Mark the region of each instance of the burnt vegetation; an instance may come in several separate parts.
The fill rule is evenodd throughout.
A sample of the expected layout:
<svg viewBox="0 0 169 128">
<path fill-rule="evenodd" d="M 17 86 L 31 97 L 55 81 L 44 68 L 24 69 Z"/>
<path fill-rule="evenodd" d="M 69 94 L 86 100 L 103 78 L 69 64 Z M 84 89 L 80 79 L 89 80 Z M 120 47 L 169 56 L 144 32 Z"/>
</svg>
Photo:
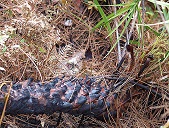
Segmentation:
<svg viewBox="0 0 169 128">
<path fill-rule="evenodd" d="M 68 1 L 64 0 L 0 0 L 0 97 L 1 127 L 23 127 L 27 128 L 46 127 L 52 128 L 57 127 L 101 127 L 105 128 L 110 127 L 161 127 L 166 128 L 169 126 L 167 122 L 169 118 L 169 65 L 168 61 L 169 51 L 169 39 L 168 35 L 169 31 L 168 25 L 169 15 L 169 10 L 167 1 L 162 2 L 158 1 L 154 2 L 141 0 L 122 1 L 102 0 L 72 0 Z"/>
</svg>

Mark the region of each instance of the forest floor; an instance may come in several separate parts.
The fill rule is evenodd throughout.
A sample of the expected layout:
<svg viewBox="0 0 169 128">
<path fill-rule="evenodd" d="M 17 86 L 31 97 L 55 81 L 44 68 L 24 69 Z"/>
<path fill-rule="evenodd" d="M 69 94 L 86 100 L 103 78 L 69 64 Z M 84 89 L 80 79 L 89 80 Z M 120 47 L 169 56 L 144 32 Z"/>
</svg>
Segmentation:
<svg viewBox="0 0 169 128">
<path fill-rule="evenodd" d="M 33 77 L 35 80 L 46 81 L 61 75 L 78 77 L 91 76 L 101 76 L 112 75 L 116 70 L 121 58 L 125 55 L 126 44 L 130 44 L 134 51 L 128 50 L 126 54 L 126 59 L 124 63 L 120 68 L 120 77 L 126 77 L 129 79 L 137 79 L 141 68 L 146 64 L 145 70 L 139 76 L 140 83 L 148 83 L 149 88 L 155 88 L 156 91 L 161 94 L 160 98 L 155 94 L 147 90 L 127 84 L 119 90 L 119 97 L 123 97 L 127 89 L 134 94 L 131 100 L 124 104 L 124 109 L 122 113 L 115 118 L 102 121 L 96 119 L 92 117 L 85 116 L 81 127 L 90 127 L 88 128 L 100 127 L 143 128 L 156 128 L 162 126 L 165 128 L 169 127 L 167 121 L 169 118 L 169 99 L 168 95 L 169 91 L 169 38 L 167 29 L 167 25 L 163 21 L 159 12 L 152 2 L 146 2 L 142 5 L 140 0 L 135 0 L 137 6 L 132 6 L 135 11 L 122 22 L 124 18 L 132 10 L 125 10 L 128 5 L 121 4 L 118 8 L 111 6 L 109 2 L 99 1 L 103 8 L 96 7 L 98 0 L 90 1 L 86 0 L 86 3 L 79 0 L 66 1 L 52 0 L 1 0 L 0 3 L 0 86 L 5 81 L 21 81 Z M 1 123 L 3 127 L 11 128 L 28 127 L 56 127 L 56 123 L 59 115 L 55 113 L 52 115 L 19 115 L 15 116 L 5 115 Z M 67 114 L 63 114 L 61 121 L 58 127 L 77 127 L 81 118 L 81 114 L 77 117 Z M 140 16 L 146 25 L 140 25 L 139 18 L 137 18 L 140 14 L 145 16 Z M 107 16 L 116 10 L 117 17 Z M 128 3 L 134 5 L 134 0 L 132 1 L 122 1 L 123 4 Z M 169 19 L 169 5 L 167 5 L 166 13 Z M 117 28 L 112 34 L 110 31 Z M 142 10 L 145 6 L 146 13 Z M 148 57 L 153 55 L 153 60 Z M 105 20 L 111 17 L 113 20 Z M 127 56 L 128 51 L 131 55 Z M 97 24 L 104 19 L 102 23 Z M 128 19 L 131 19 L 128 24 Z"/>
</svg>

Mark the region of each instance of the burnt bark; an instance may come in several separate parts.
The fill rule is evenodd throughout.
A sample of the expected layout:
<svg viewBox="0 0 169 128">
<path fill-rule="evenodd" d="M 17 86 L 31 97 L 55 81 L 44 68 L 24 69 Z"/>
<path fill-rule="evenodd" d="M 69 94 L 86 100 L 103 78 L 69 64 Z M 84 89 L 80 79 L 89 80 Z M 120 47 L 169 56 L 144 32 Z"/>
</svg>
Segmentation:
<svg viewBox="0 0 169 128">
<path fill-rule="evenodd" d="M 71 77 L 67 78 L 64 77 L 60 78 L 56 78 L 51 81 L 45 82 L 44 83 L 40 82 L 34 82 L 31 78 L 25 81 L 13 83 L 10 89 L 10 83 L 2 84 L 0 90 L 0 114 L 3 111 L 5 103 L 7 94 L 9 94 L 6 110 L 5 108 L 5 114 L 15 115 L 20 114 L 36 114 L 34 115 L 43 114 L 51 114 L 55 112 L 63 113 L 68 113 L 77 116 L 82 114 L 84 115 L 93 116 L 99 119 L 105 118 L 111 114 L 112 117 L 115 117 L 117 114 L 117 109 L 120 110 L 119 105 L 116 104 L 117 94 L 115 91 L 118 87 L 125 83 L 125 84 L 130 83 L 133 87 L 133 85 L 138 86 L 156 95 L 156 97 L 162 98 L 160 91 L 155 88 L 150 88 L 146 83 L 142 84 L 135 80 L 129 80 L 123 76 L 122 78 L 114 76 L 102 78 L 101 77 L 97 77 L 90 78 L 86 76 L 85 78 L 75 78 Z M 130 100 L 130 95 L 122 96 L 121 102 L 123 103 Z"/>
<path fill-rule="evenodd" d="M 115 98 L 117 94 L 110 94 L 112 80 L 104 79 L 100 79 L 85 77 L 87 78 L 56 78 L 52 81 L 47 82 L 43 83 L 39 82 L 34 82 L 32 78 L 21 82 L 13 83 L 5 112 L 5 114 L 9 114 L 13 115 L 20 114 L 51 114 L 55 112 L 63 112 L 75 115 L 81 115 L 79 114 L 94 116 L 96 117 L 101 116 L 109 110 L 111 110 L 112 115 L 116 115 L 116 111 L 114 103 Z M 5 101 L 5 97 L 9 90 L 10 84 L 6 84 L 1 87 L 0 98 L 0 112 L 2 113 L 4 106 Z"/>
</svg>

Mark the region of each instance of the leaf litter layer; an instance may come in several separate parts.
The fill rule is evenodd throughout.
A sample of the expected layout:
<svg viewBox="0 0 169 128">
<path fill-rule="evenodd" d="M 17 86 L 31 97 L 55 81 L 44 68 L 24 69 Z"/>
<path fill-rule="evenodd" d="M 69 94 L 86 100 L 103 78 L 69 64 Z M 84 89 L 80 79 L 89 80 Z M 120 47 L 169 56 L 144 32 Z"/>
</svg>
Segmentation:
<svg viewBox="0 0 169 128">
<path fill-rule="evenodd" d="M 93 32 L 91 30 L 101 18 L 98 11 L 94 10 L 89 10 L 84 7 L 80 9 L 73 3 L 63 3 L 56 1 L 21 1 L 2 1 L 0 4 L 0 23 L 1 31 L 0 46 L 1 50 L 0 57 L 0 79 L 1 85 L 7 81 L 21 81 L 31 77 L 36 80 L 47 81 L 53 78 L 61 75 L 79 77 L 84 77 L 86 74 L 90 76 L 104 76 L 111 75 L 116 70 L 116 66 L 118 62 L 118 53 L 116 48 L 112 50 L 110 54 L 105 58 L 108 52 L 116 41 L 117 37 L 113 34 L 111 42 L 109 38 L 107 38 L 107 30 L 103 28 L 98 29 Z M 151 92 L 145 90 L 138 87 L 133 88 L 131 84 L 127 84 L 118 91 L 120 99 L 125 94 L 127 89 L 129 89 L 134 98 L 121 107 L 124 107 L 122 115 L 118 115 L 114 120 L 110 117 L 105 121 L 100 121 L 90 117 L 84 117 L 83 125 L 87 127 L 155 127 L 163 125 L 165 123 L 168 116 L 168 102 L 162 98 L 156 98 L 157 96 L 152 96 Z M 145 34 L 145 43 L 144 47 L 133 46 L 134 48 L 135 64 L 129 73 L 128 69 L 131 62 L 129 58 L 126 60 L 122 68 L 120 68 L 120 77 L 126 77 L 129 79 L 135 79 L 139 71 L 142 64 L 147 56 L 152 53 L 154 57 L 149 66 L 143 73 L 141 80 L 142 82 L 157 83 L 156 88 L 162 90 L 161 92 L 166 95 L 169 90 L 168 87 L 168 77 L 169 65 L 167 62 L 168 38 L 164 32 L 158 37 L 148 29 Z M 15 117 L 8 115 L 5 116 L 3 120 L 3 125 L 6 127 L 29 127 L 56 126 L 58 117 L 59 115 L 56 113 L 52 115 L 41 115 L 37 116 L 33 115 L 19 115 Z M 63 114 L 59 126 L 62 127 L 66 125 L 68 127 L 77 127 L 82 116 L 75 117 L 67 114 Z M 112 27 L 114 26 L 113 20 L 111 23 Z M 122 47 L 125 44 L 121 43 Z"/>
</svg>

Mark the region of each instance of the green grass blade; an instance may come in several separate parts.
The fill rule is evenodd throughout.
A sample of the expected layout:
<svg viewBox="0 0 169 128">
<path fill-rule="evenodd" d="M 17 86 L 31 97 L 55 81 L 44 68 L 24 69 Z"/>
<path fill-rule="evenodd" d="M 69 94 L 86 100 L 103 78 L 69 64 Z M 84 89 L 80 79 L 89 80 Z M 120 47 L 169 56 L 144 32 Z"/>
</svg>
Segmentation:
<svg viewBox="0 0 169 128">
<path fill-rule="evenodd" d="M 161 6 L 163 6 L 169 8 L 169 3 L 160 1 L 154 0 L 148 0 L 149 2 L 160 5 Z"/>
<path fill-rule="evenodd" d="M 127 4 L 126 6 L 118 10 L 117 11 L 115 15 L 115 13 L 111 13 L 111 14 L 107 16 L 108 20 L 107 22 L 110 22 L 108 21 L 112 20 L 117 17 L 121 15 L 129 10 L 133 7 L 133 4 L 129 5 Z M 106 23 L 104 19 L 100 20 L 93 28 L 92 31 L 93 31 Z"/>
<path fill-rule="evenodd" d="M 123 35 L 131 20 L 135 11 L 134 12 L 135 9 L 133 7 L 133 10 L 130 15 L 124 27 L 124 28 L 121 33 L 115 44 L 112 46 L 110 50 L 104 58 L 106 58 L 111 52 L 115 47 L 116 46 L 118 42 L 121 38 Z"/>
<path fill-rule="evenodd" d="M 118 28 L 129 16 L 133 11 L 133 9 L 131 9 L 125 16 L 118 24 L 109 34 L 107 37 L 108 37 L 114 33 Z"/>
<path fill-rule="evenodd" d="M 160 61 L 160 62 L 164 62 L 168 57 L 169 59 L 169 51 L 167 51 L 165 55 Z"/>
<path fill-rule="evenodd" d="M 145 26 L 145 28 L 149 30 L 155 34 L 156 36 L 160 36 L 160 33 L 155 30 L 149 26 Z"/>
<path fill-rule="evenodd" d="M 100 14 L 101 15 L 104 22 L 108 31 L 109 34 L 111 31 L 111 27 L 109 21 L 108 23 L 108 19 L 106 15 L 100 5 L 98 1 L 96 0 L 94 0 L 94 2 L 96 5 Z M 112 40 L 112 37 L 109 38 Z"/>
</svg>

